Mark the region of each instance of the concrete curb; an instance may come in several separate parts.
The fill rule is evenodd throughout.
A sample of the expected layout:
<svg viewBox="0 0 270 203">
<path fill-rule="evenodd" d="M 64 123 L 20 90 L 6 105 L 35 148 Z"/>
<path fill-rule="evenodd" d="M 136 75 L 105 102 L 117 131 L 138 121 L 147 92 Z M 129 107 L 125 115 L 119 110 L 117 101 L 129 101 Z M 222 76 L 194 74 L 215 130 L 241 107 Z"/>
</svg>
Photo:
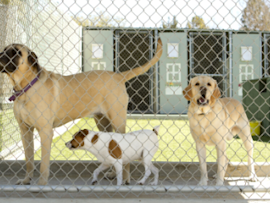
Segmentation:
<svg viewBox="0 0 270 203">
<path fill-rule="evenodd" d="M 56 176 L 66 176 L 66 174 L 77 176 L 79 175 L 89 177 L 89 173 L 92 173 L 100 163 L 96 161 L 51 161 L 50 169 L 51 175 Z M 173 178 L 181 176 L 182 177 L 200 177 L 199 164 L 198 162 L 180 162 L 182 163 L 174 162 L 153 162 L 156 167 L 160 169 L 160 177 L 168 177 Z M 10 176 L 25 176 L 25 161 L 21 160 L 17 161 L 8 160 L 4 160 L 0 162 L 0 173 Z M 229 163 L 226 174 L 226 177 L 248 177 L 248 168 L 246 163 Z M 270 164 L 262 163 L 255 163 L 255 170 L 258 177 L 266 177 L 270 175 Z M 132 176 L 136 177 L 140 177 L 144 171 L 144 167 L 138 162 L 132 162 L 131 166 Z M 208 173 L 209 177 L 211 177 L 216 173 L 217 169 L 217 163 L 211 162 L 207 163 Z M 40 169 L 39 168 L 40 161 L 35 161 L 36 169 Z M 35 176 L 39 175 L 39 170 L 35 170 Z"/>
</svg>

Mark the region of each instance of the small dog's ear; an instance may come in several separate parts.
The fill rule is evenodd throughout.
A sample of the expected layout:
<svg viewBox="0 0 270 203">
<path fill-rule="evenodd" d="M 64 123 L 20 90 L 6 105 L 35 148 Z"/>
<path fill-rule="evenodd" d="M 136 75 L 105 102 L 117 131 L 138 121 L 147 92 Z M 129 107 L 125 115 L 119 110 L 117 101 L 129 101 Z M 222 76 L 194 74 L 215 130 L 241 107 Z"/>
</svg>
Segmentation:
<svg viewBox="0 0 270 203">
<path fill-rule="evenodd" d="M 38 58 L 34 52 L 30 51 L 28 53 L 28 62 L 30 66 L 37 68 L 39 68 L 38 59 Z"/>
<path fill-rule="evenodd" d="M 84 129 L 81 131 L 84 136 L 88 135 L 88 133 L 89 133 L 87 129 Z"/>
<path fill-rule="evenodd" d="M 191 100 L 193 96 L 192 91 L 191 81 L 188 86 L 183 90 L 183 94 L 185 98 L 189 101 Z"/>
</svg>

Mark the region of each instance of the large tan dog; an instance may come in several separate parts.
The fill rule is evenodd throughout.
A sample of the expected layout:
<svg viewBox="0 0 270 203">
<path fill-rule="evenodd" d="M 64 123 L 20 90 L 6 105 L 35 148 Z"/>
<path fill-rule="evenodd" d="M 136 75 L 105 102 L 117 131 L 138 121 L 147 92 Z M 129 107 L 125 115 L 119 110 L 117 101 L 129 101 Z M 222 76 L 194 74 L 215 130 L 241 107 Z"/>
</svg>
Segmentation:
<svg viewBox="0 0 270 203">
<path fill-rule="evenodd" d="M 29 184 L 33 176 L 34 165 L 33 131 L 35 127 L 40 134 L 42 155 L 41 159 L 39 185 L 46 185 L 48 180 L 51 144 L 53 136 L 53 128 L 60 126 L 72 120 L 87 116 L 92 114 L 100 131 L 115 131 L 121 133 L 125 133 L 126 119 L 128 100 L 128 95 L 126 91 L 125 82 L 140 74 L 144 73 L 158 61 L 162 54 L 162 44 L 160 38 L 159 40 L 155 56 L 147 63 L 142 66 L 122 73 L 118 73 L 107 71 L 94 71 L 67 76 L 64 76 L 48 71 L 40 66 L 36 54 L 24 45 L 14 44 L 6 47 L 0 55 L 0 71 L 8 75 L 16 92 L 14 104 L 14 113 L 20 128 L 25 154 L 27 171 L 24 179 L 18 181 L 17 184 Z M 128 165 L 123 176 L 127 183 L 130 183 L 129 169 Z M 28 89 L 21 94 L 17 92 Z M 36 80 L 39 75 L 37 82 L 30 82 Z M 29 83 L 31 88 L 26 88 Z"/>
<path fill-rule="evenodd" d="M 225 173 L 227 168 L 228 162 L 226 155 L 226 141 L 232 139 L 234 135 L 238 134 L 238 136 L 242 139 L 248 154 L 248 167 L 250 174 L 250 180 L 255 181 L 257 180 L 254 168 L 253 153 L 253 141 L 250 132 L 249 122 L 243 107 L 239 101 L 231 98 L 219 98 L 221 95 L 216 81 L 210 77 L 203 76 L 192 78 L 187 88 L 184 89 L 183 94 L 186 99 L 190 101 L 190 105 L 188 111 L 188 115 L 191 133 L 196 143 L 196 148 L 200 163 L 201 177 L 199 185 L 207 185 L 208 178 L 206 160 L 206 145 L 212 145 L 216 146 L 217 154 L 218 169 L 216 177 L 217 179 L 216 185 L 223 185 Z"/>
</svg>

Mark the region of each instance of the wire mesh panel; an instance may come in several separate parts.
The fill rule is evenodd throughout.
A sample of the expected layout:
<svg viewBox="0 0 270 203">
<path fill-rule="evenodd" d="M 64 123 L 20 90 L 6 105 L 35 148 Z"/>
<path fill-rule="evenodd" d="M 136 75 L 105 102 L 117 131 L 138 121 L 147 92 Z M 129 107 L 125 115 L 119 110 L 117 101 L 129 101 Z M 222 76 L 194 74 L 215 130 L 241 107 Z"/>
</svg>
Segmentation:
<svg viewBox="0 0 270 203">
<path fill-rule="evenodd" d="M 76 197 L 142 197 L 149 194 L 159 198 L 168 195 L 181 198 L 198 197 L 251 197 L 268 198 L 270 148 L 269 83 L 269 3 L 263 0 L 231 1 L 158 1 L 120 1 L 10 0 L 0 2 L 0 182 L 0 197 L 44 197 L 49 198 Z"/>
<path fill-rule="evenodd" d="M 116 55 L 120 57 L 117 60 L 116 69 L 121 72 L 124 71 L 129 70 L 138 66 L 142 65 L 148 61 L 151 57 L 153 52 L 152 48 L 153 40 L 153 34 L 148 31 L 144 31 L 132 33 L 132 30 L 126 33 L 122 33 L 118 31 L 116 34 L 118 41 L 117 51 Z M 131 80 L 126 83 L 127 89 L 130 99 L 128 110 L 132 113 L 147 113 L 149 112 L 153 113 L 152 101 L 151 94 L 150 94 L 153 84 L 152 85 L 153 78 L 150 70 L 148 74 L 141 75 Z"/>
<path fill-rule="evenodd" d="M 209 75 L 213 77 L 217 80 L 220 90 L 222 90 L 222 95 L 224 95 L 227 90 L 227 80 L 228 76 L 226 68 L 227 56 L 227 46 L 225 33 L 207 32 L 198 33 L 190 32 L 190 75 L 191 77 L 199 75 Z"/>
</svg>

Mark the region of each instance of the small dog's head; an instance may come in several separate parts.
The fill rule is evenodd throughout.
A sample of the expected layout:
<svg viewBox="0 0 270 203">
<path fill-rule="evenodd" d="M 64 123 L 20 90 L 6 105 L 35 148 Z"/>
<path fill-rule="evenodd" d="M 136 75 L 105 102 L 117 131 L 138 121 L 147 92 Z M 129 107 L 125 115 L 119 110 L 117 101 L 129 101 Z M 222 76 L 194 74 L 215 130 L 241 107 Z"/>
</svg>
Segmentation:
<svg viewBox="0 0 270 203">
<path fill-rule="evenodd" d="M 82 149 L 85 145 L 89 146 L 89 142 L 91 144 L 95 144 L 99 139 L 98 133 L 93 131 L 90 131 L 86 129 L 76 132 L 73 136 L 73 139 L 65 144 L 70 150 Z"/>
<path fill-rule="evenodd" d="M 38 72 L 40 67 L 38 63 L 38 58 L 35 53 L 25 46 L 20 44 L 12 44 L 8 46 L 0 53 L 0 72 L 9 74 L 9 75 L 17 73 L 15 72 L 20 72 L 20 74 L 23 74 L 29 70 L 36 72 Z"/>
<path fill-rule="evenodd" d="M 71 150 L 79 149 L 83 147 L 85 143 L 84 142 L 85 137 L 88 135 L 89 131 L 86 129 L 82 130 L 81 130 L 77 132 L 73 135 L 73 139 L 70 141 L 66 143 L 65 142 L 66 147 L 67 147 Z"/>
<path fill-rule="evenodd" d="M 210 77 L 206 76 L 199 76 L 190 80 L 190 82 L 188 86 L 183 90 L 183 94 L 186 99 L 190 101 L 192 105 L 196 105 L 200 107 L 212 106 L 215 102 L 221 95 L 221 94 L 216 81 Z"/>
</svg>

